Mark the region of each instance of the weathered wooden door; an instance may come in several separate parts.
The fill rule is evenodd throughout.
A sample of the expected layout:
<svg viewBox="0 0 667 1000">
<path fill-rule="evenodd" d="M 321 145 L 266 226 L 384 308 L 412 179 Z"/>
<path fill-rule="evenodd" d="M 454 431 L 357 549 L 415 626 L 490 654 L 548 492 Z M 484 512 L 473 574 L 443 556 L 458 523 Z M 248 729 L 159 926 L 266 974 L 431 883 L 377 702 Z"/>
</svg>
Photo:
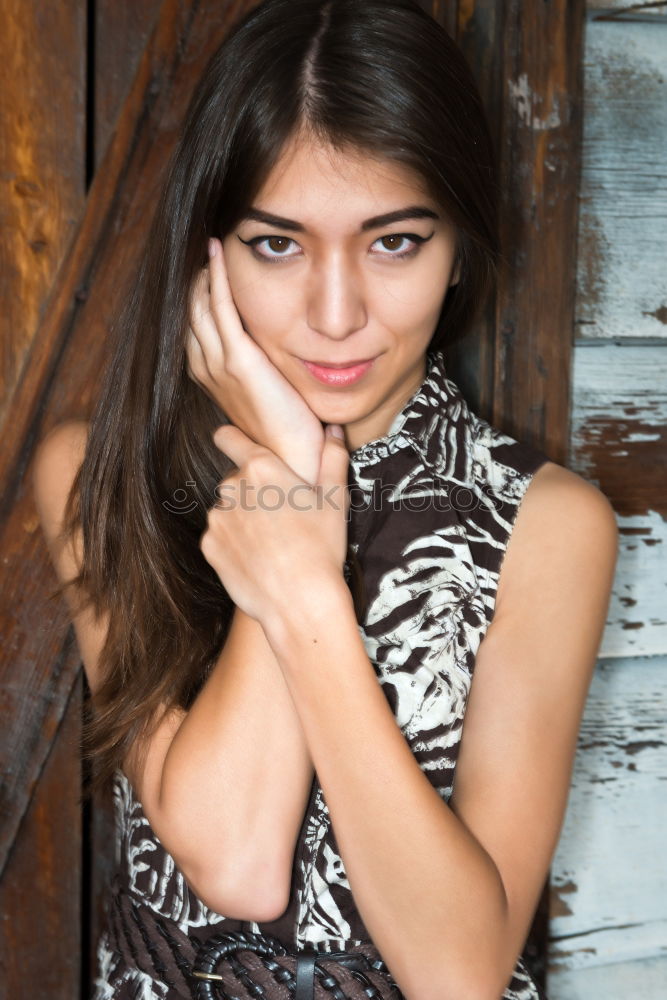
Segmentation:
<svg viewBox="0 0 667 1000">
<path fill-rule="evenodd" d="M 653 136 L 665 137 L 665 40 L 647 32 L 641 41 L 626 22 L 593 27 L 594 1 L 586 19 L 585 1 L 423 0 L 424 6 L 460 40 L 477 75 L 496 137 L 503 190 L 502 227 L 508 265 L 494 302 L 471 337 L 450 356 L 451 371 L 479 413 L 599 482 L 615 504 L 622 523 L 624 552 L 602 660 L 587 713 L 570 809 L 554 869 L 552 896 L 545 892 L 531 940 L 537 973 L 550 956 L 549 991 L 553 1000 L 625 998 L 636 991 L 616 989 L 607 969 L 620 953 L 603 942 L 624 940 L 629 976 L 643 961 L 645 1000 L 653 1000 L 649 977 L 664 968 L 656 940 L 666 916 L 663 902 L 648 903 L 648 875 L 638 862 L 634 896 L 622 874 L 631 837 L 657 866 L 659 859 L 651 825 L 665 810 L 656 757 L 667 666 L 664 604 L 657 597 L 667 578 L 660 556 L 665 540 L 664 446 L 664 388 L 665 270 L 655 266 L 665 239 L 655 222 L 667 201 Z M 80 806 L 81 774 L 77 744 L 85 699 L 75 644 L 62 607 L 46 600 L 56 583 L 40 534 L 26 474 L 36 442 L 58 420 L 88 415 L 105 359 L 105 335 L 138 258 L 165 162 L 194 82 L 211 52 L 253 0 L 53 0 L 6 0 L 0 46 L 0 186 L 3 390 L 0 472 L 5 489 L 0 540 L 3 570 L 0 729 L 1 810 L 0 815 L 0 992 L 9 996 L 70 1000 L 88 995 L 104 862 L 111 851 L 103 803 Z M 642 271 L 617 294 L 621 256 L 603 242 L 620 234 L 613 222 L 618 203 L 647 220 L 622 231 L 626 255 L 641 252 Z M 623 191 L 614 187 L 613 137 L 619 134 L 634 154 Z M 662 805 L 640 825 L 637 805 L 646 793 Z M 604 934 L 628 922 L 638 925 L 626 938 Z M 634 120 L 651 113 L 654 128 L 635 131 Z M 586 135 L 583 176 L 580 172 L 582 110 Z M 667 20 L 654 16 L 652 27 L 667 35 Z M 650 72 L 640 54 L 644 45 L 656 68 Z M 636 804 L 624 816 L 619 792 Z M 627 477 L 619 472 L 616 451 L 622 451 Z M 597 934 L 593 960 L 585 943 Z M 619 836 L 603 839 L 612 823 Z M 611 85 L 618 103 L 605 99 Z"/>
<path fill-rule="evenodd" d="M 667 822 L 667 379 L 667 4 L 589 0 L 585 27 L 582 172 L 580 186 L 569 465 L 600 486 L 613 503 L 620 529 L 620 555 L 606 631 L 582 726 L 568 812 L 552 871 L 549 1000 L 589 1000 L 643 997 L 649 1000 L 667 995 L 667 866 L 664 859 Z"/>
</svg>

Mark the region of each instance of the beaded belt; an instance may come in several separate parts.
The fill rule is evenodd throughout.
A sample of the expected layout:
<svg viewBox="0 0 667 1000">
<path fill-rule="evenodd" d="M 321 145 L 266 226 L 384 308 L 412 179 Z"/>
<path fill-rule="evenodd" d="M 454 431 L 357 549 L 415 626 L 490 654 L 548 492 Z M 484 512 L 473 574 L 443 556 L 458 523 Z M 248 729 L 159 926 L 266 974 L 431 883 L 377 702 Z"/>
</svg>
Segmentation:
<svg viewBox="0 0 667 1000">
<path fill-rule="evenodd" d="M 196 1000 L 234 1000 L 234 986 L 243 985 L 251 996 L 259 1000 L 271 1000 L 271 985 L 281 984 L 295 1000 L 315 1000 L 315 996 L 330 996 L 335 1000 L 354 1000 L 353 993 L 360 998 L 376 999 L 391 998 L 400 999 L 400 994 L 383 960 L 357 952 L 327 952 L 303 951 L 292 955 L 277 938 L 247 932 L 234 932 L 214 936 L 203 943 L 192 966 L 192 974 L 198 982 L 195 991 Z M 334 962 L 349 972 L 348 980 L 354 985 L 353 991 L 344 992 L 338 980 L 321 968 L 320 963 Z M 245 966 L 236 957 L 238 952 L 249 952 L 261 960 L 252 970 Z M 276 958 L 291 958 L 297 962 L 294 973 Z M 383 978 L 378 988 L 378 973 Z"/>
</svg>

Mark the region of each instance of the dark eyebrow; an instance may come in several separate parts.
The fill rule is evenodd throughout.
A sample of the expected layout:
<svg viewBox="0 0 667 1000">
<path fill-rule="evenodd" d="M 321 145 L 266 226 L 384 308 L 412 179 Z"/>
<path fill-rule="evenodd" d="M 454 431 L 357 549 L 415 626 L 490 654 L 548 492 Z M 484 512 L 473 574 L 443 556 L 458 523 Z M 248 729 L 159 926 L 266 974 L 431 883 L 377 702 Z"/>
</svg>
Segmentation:
<svg viewBox="0 0 667 1000">
<path fill-rule="evenodd" d="M 439 215 L 434 211 L 424 206 L 410 206 L 410 207 L 368 219 L 361 225 L 361 232 L 365 232 L 371 229 L 383 227 L 398 222 L 410 219 L 415 219 L 430 218 L 435 220 L 439 220 Z"/>
<path fill-rule="evenodd" d="M 436 212 L 424 206 L 412 206 L 389 213 L 373 217 L 363 222 L 361 226 L 360 232 L 364 232 L 409 219 L 431 218 L 436 220 L 440 218 Z M 250 208 L 243 219 L 264 223 L 280 229 L 298 232 L 305 232 L 305 227 L 299 222 Z"/>
</svg>

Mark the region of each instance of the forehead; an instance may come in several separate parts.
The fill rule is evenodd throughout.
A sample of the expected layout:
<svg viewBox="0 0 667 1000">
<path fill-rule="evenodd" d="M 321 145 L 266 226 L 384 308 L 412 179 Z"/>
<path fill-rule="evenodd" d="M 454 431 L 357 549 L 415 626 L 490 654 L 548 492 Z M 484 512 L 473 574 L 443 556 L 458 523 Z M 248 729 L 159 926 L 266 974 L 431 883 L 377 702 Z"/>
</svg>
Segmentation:
<svg viewBox="0 0 667 1000">
<path fill-rule="evenodd" d="M 291 141 L 286 147 L 254 200 L 254 207 L 269 213 L 297 219 L 308 228 L 327 223 L 341 229 L 358 228 L 363 219 L 397 210 L 417 202 L 437 209 L 421 178 L 407 167 L 388 159 L 382 159 L 355 148 L 337 149 L 314 139 L 299 138 Z"/>
</svg>

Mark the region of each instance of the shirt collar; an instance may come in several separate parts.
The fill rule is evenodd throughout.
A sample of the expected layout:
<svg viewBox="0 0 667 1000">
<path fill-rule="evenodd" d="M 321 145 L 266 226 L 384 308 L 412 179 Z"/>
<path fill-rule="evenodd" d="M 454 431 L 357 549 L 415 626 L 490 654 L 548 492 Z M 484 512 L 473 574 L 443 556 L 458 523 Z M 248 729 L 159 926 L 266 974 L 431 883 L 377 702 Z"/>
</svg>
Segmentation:
<svg viewBox="0 0 667 1000">
<path fill-rule="evenodd" d="M 350 453 L 350 463 L 357 473 L 369 465 L 373 465 L 403 449 L 413 448 L 424 461 L 428 461 L 431 450 L 429 444 L 442 421 L 452 419 L 459 420 L 467 414 L 467 407 L 458 387 L 447 378 L 443 353 L 438 351 L 426 353 L 426 375 L 419 387 L 394 418 L 386 435 L 367 442 Z"/>
</svg>

